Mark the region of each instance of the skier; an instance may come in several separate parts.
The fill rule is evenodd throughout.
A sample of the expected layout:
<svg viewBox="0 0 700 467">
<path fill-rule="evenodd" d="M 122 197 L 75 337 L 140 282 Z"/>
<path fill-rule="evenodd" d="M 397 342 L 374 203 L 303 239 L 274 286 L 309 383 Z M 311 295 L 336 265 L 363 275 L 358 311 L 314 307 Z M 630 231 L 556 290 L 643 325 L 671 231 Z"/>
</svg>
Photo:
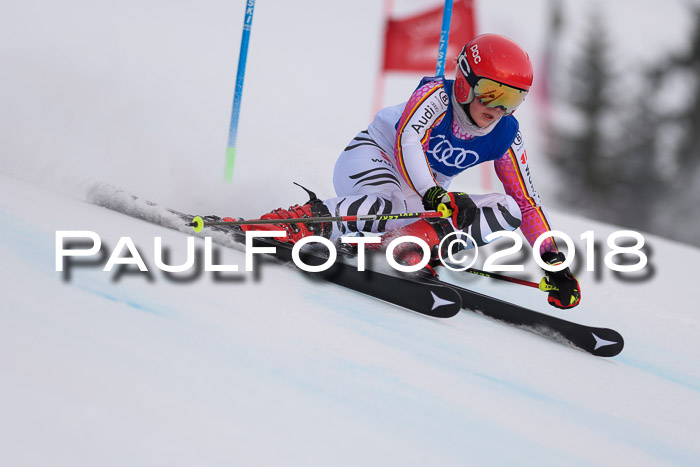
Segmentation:
<svg viewBox="0 0 700 467">
<path fill-rule="evenodd" d="M 244 230 L 286 230 L 286 241 L 293 243 L 313 234 L 332 239 L 349 232 L 385 232 L 382 245 L 399 236 L 417 236 L 432 246 L 430 264 L 437 264 L 437 247 L 445 236 L 456 231 L 468 232 L 478 245 L 486 244 L 485 237 L 494 231 L 521 229 L 531 246 L 541 234 L 550 230 L 550 224 L 534 188 L 519 123 L 512 114 L 523 101 L 533 82 L 533 71 L 528 54 L 509 38 L 493 34 L 483 34 L 472 39 L 462 50 L 457 59 L 455 80 L 441 77 L 425 77 L 407 102 L 380 110 L 368 128 L 357 135 L 339 156 L 334 169 L 334 184 L 338 197 L 321 201 L 311 194 L 309 203 L 276 210 L 261 217 L 269 219 L 377 214 L 437 210 L 442 203 L 452 211 L 451 217 L 439 219 L 339 222 L 293 223 L 243 226 Z M 494 167 L 506 194 L 494 193 L 482 195 L 448 191 L 451 180 L 461 172 L 485 161 L 494 161 Z M 549 289 L 548 302 L 555 307 L 570 308 L 578 304 L 581 296 L 578 281 L 567 268 L 557 272 L 545 272 L 546 285 Z M 565 258 L 550 237 L 540 246 L 540 256 L 549 265 L 561 264 Z M 400 262 L 416 265 L 423 258 L 419 245 L 404 243 L 416 247 L 403 250 Z"/>
</svg>

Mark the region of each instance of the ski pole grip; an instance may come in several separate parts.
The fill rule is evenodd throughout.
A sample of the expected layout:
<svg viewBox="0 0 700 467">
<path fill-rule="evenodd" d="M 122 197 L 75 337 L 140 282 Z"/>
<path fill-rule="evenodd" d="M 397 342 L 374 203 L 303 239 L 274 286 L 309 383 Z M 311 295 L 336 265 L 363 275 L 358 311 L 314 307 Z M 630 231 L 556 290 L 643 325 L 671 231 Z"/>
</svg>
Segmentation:
<svg viewBox="0 0 700 467">
<path fill-rule="evenodd" d="M 538 286 L 539 290 L 543 291 L 544 292 L 549 292 L 554 290 L 558 290 L 558 288 L 554 285 L 549 283 L 545 277 L 543 277 L 540 282 Z"/>
<path fill-rule="evenodd" d="M 448 208 L 446 204 L 442 203 L 438 205 L 437 210 L 437 211 L 441 213 L 441 217 L 444 218 L 448 218 L 452 216 L 452 210 Z"/>
</svg>

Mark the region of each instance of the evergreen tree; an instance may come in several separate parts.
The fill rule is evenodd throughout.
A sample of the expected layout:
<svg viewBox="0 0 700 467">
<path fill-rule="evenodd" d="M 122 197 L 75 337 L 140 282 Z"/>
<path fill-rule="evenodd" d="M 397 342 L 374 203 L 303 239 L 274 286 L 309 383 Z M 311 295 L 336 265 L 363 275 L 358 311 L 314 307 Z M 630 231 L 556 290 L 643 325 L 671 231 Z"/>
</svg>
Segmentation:
<svg viewBox="0 0 700 467">
<path fill-rule="evenodd" d="M 677 56 L 672 59 L 670 71 L 685 71 L 691 78 L 692 87 L 688 91 L 688 106 L 681 116 L 683 124 L 683 133 L 676 157 L 679 169 L 684 181 L 695 179 L 700 167 L 700 78 L 700 30 L 700 6 L 694 9 L 695 25 L 689 49 L 686 53 Z"/>
<path fill-rule="evenodd" d="M 594 12 L 591 21 L 591 28 L 586 42 L 572 68 L 571 84 L 566 93 L 568 103 L 575 109 L 582 123 L 579 128 L 572 130 L 557 129 L 557 137 L 556 152 L 549 155 L 558 167 L 562 182 L 561 200 L 582 209 L 587 214 L 599 214 L 605 209 L 601 203 L 607 196 L 611 187 L 609 163 L 611 145 L 607 144 L 603 124 L 606 112 L 609 111 L 608 98 L 608 84 L 611 80 L 612 72 L 607 56 L 609 44 L 600 16 Z"/>
<path fill-rule="evenodd" d="M 611 49 L 600 13 L 592 13 L 587 39 L 571 69 L 571 84 L 566 91 L 567 101 L 581 122 L 575 130 L 556 129 L 556 151 L 549 153 L 562 179 L 561 200 L 586 215 L 626 227 L 661 235 L 700 246 L 700 8 L 694 7 L 695 29 L 688 49 L 647 70 L 627 70 L 624 76 L 616 75 L 608 55 Z M 665 95 L 681 92 L 684 102 L 681 109 L 668 109 Z M 641 89 L 633 95 L 628 95 L 637 83 L 631 82 L 630 76 L 642 78 Z M 662 137 L 678 135 L 670 144 L 662 144 Z"/>
<path fill-rule="evenodd" d="M 664 178 L 659 166 L 660 155 L 659 150 L 660 116 L 654 104 L 655 100 L 648 97 L 654 95 L 654 89 L 648 79 L 640 95 L 622 116 L 623 124 L 612 169 L 615 175 L 609 201 L 615 215 L 605 219 L 635 229 L 653 232 L 656 228 L 658 218 L 657 213 L 662 207 L 668 193 L 668 181 Z"/>
<path fill-rule="evenodd" d="M 700 246 L 700 7 L 694 7 L 692 14 L 694 21 L 694 29 L 688 48 L 682 53 L 674 55 L 667 61 L 652 69 L 650 73 L 657 88 L 670 88 L 676 93 L 681 92 L 686 105 L 663 119 L 664 127 L 677 127 L 679 136 L 677 145 L 673 148 L 672 160 L 674 164 L 670 173 L 665 205 L 658 213 L 659 222 L 655 231 L 668 237 Z M 672 84 L 677 82 L 680 76 L 682 85 Z M 657 99 L 664 99 L 660 94 Z"/>
</svg>

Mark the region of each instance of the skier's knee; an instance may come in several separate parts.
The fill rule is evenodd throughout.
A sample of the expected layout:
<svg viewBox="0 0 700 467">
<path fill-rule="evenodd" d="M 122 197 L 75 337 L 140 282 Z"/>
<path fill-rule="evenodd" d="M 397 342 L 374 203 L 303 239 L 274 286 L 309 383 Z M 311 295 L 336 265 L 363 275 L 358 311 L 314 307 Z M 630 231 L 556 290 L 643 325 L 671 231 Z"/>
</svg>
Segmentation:
<svg viewBox="0 0 700 467">
<path fill-rule="evenodd" d="M 503 195 L 503 201 L 496 204 L 501 216 L 505 222 L 499 222 L 503 228 L 502 230 L 514 230 L 518 228 L 522 221 L 522 214 L 520 208 L 514 198 L 508 195 Z"/>
<path fill-rule="evenodd" d="M 333 215 L 338 216 L 365 216 L 370 215 L 382 216 L 395 213 L 395 205 L 390 198 L 382 195 L 372 194 L 348 196 L 327 200 L 326 203 L 330 208 Z M 351 232 L 382 232 L 387 230 L 388 219 L 376 219 L 374 220 L 363 220 L 340 222 L 335 225 L 338 229 L 337 235 L 342 235 Z"/>
</svg>

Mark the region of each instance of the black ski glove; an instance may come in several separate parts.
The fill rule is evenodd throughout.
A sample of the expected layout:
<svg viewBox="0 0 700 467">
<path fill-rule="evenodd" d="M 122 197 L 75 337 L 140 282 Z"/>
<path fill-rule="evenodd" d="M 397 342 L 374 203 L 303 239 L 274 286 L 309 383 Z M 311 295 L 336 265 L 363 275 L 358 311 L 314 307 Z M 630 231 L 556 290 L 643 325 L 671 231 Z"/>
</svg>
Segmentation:
<svg viewBox="0 0 700 467">
<path fill-rule="evenodd" d="M 466 193 L 460 192 L 448 192 L 439 186 L 434 186 L 427 190 L 422 199 L 423 206 L 427 210 L 437 210 L 440 204 L 445 204 L 452 212 L 451 216 L 453 224 L 460 230 L 465 230 L 473 223 L 478 209 L 472 199 Z"/>
<path fill-rule="evenodd" d="M 548 298 L 548 303 L 556 308 L 566 309 L 574 307 L 579 304 L 581 296 L 579 283 L 568 267 L 558 272 L 545 271 L 545 276 L 540 283 L 540 289 L 549 293 Z M 565 257 L 563 253 L 559 252 L 557 253 L 549 251 L 541 255 L 542 260 L 549 265 L 555 266 L 565 261 Z"/>
</svg>

